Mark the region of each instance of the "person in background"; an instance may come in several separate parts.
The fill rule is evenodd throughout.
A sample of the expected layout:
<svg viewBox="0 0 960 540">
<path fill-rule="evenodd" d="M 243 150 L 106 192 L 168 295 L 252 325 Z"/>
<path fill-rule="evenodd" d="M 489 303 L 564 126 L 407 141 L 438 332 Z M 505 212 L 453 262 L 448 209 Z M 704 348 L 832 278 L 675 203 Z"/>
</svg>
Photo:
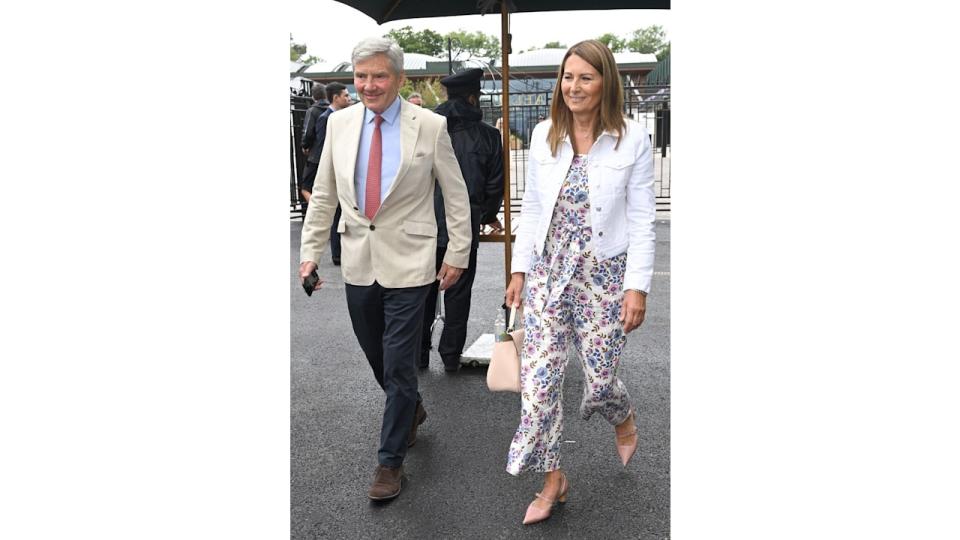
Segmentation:
<svg viewBox="0 0 960 540">
<path fill-rule="evenodd" d="M 407 99 L 408 102 L 418 106 L 422 107 L 423 102 L 421 94 L 414 92 L 409 95 Z"/>
<path fill-rule="evenodd" d="M 561 468 L 561 448 L 564 413 L 561 397 L 568 350 L 576 351 L 584 377 L 584 391 L 578 415 L 585 420 L 598 412 L 615 430 L 610 442 L 625 467 L 637 448 L 636 410 L 621 378 L 620 356 L 628 334 L 643 323 L 653 273 L 655 204 L 652 150 L 645 127 L 624 117 L 621 81 L 612 52 L 600 41 L 590 40 L 575 44 L 566 53 L 559 70 L 549 118 L 533 130 L 522 210 L 505 302 L 512 307 L 523 303 L 525 335 L 521 355 L 521 417 L 507 456 L 507 472 L 515 476 L 525 471 L 544 473 L 544 486 L 527 508 L 524 525 L 548 519 L 556 502 L 565 502 L 570 486 Z"/>
<path fill-rule="evenodd" d="M 303 212 L 306 212 L 311 191 L 303 186 L 309 182 L 311 185 L 316 174 L 321 151 L 317 144 L 316 131 L 316 124 L 320 116 L 329 106 L 326 96 L 325 86 L 315 82 L 311 89 L 311 95 L 314 102 L 308 109 L 305 115 L 301 140 L 301 150 L 307 157 L 307 162 L 302 172 L 300 183 L 300 190 L 302 198 L 301 207 Z"/>
<path fill-rule="evenodd" d="M 302 231 L 299 274 L 302 283 L 316 274 L 338 201 L 343 211 L 339 225 L 343 254 L 341 269 L 352 328 L 385 398 L 376 470 L 367 497 L 379 501 L 393 499 L 402 490 L 403 464 L 408 448 L 416 442 L 418 427 L 427 416 L 418 388 L 416 361 L 420 346 L 424 302 L 431 285 L 438 280 L 441 291 L 456 283 L 468 263 L 470 247 L 469 197 L 446 129 L 446 118 L 402 100 L 398 92 L 404 81 L 403 50 L 389 38 L 366 38 L 353 49 L 354 83 L 363 106 L 350 107 L 328 117 L 327 136 Z M 434 179 L 442 186 L 449 245 L 439 272 L 435 269 L 437 227 L 434 210 Z M 318 275 L 313 290 L 319 290 L 324 282 Z"/>
<path fill-rule="evenodd" d="M 330 104 L 329 108 L 320 115 L 316 123 L 315 133 L 316 145 L 321 153 L 325 142 L 327 121 L 330 115 L 337 111 L 352 105 L 352 99 L 344 84 L 335 82 L 326 85 L 326 94 Z M 334 265 L 341 265 L 340 235 L 337 231 L 342 208 L 338 205 L 334 216 L 330 234 L 331 257 Z M 304 178 L 303 186 L 308 198 L 313 189 L 315 177 Z"/>
<path fill-rule="evenodd" d="M 440 81 L 446 90 L 449 99 L 437 107 L 434 112 L 447 118 L 447 127 L 458 162 L 469 193 L 472 240 L 468 267 L 459 281 L 444 292 L 445 319 L 437 349 L 447 373 L 456 372 L 460 367 L 460 359 L 467 336 L 467 325 L 471 304 L 472 286 L 476 273 L 480 229 L 483 223 L 499 225 L 497 215 L 503 200 L 503 154 L 499 131 L 481 121 L 484 115 L 479 107 L 481 69 L 473 68 L 444 78 Z M 427 297 L 424 318 L 422 346 L 418 367 L 425 370 L 428 366 L 431 343 L 431 324 L 435 316 L 438 288 L 434 283 Z M 441 191 L 438 186 L 435 196 L 435 207 L 438 230 L 436 262 L 438 271 L 446 254 L 447 238 Z"/>
</svg>

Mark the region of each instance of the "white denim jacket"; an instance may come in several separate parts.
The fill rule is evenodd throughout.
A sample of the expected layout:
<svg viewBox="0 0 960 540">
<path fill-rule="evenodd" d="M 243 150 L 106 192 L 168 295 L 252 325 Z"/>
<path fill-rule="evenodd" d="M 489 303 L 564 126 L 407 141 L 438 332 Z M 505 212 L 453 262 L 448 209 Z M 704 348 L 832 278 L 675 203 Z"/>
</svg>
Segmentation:
<svg viewBox="0 0 960 540">
<path fill-rule="evenodd" d="M 649 292 L 652 280 L 655 244 L 655 199 L 653 191 L 654 175 L 652 148 L 647 130 L 635 121 L 626 118 L 626 130 L 616 151 L 616 132 L 603 132 L 589 151 L 587 169 L 594 252 L 599 261 L 627 252 L 626 269 L 623 288 Z M 548 120 L 538 124 L 532 132 L 522 209 L 512 258 L 511 271 L 527 273 L 531 270 L 535 255 L 543 252 L 553 213 L 561 188 L 575 153 L 568 137 L 559 145 L 557 155 L 551 156 L 547 135 L 552 121 Z"/>
</svg>

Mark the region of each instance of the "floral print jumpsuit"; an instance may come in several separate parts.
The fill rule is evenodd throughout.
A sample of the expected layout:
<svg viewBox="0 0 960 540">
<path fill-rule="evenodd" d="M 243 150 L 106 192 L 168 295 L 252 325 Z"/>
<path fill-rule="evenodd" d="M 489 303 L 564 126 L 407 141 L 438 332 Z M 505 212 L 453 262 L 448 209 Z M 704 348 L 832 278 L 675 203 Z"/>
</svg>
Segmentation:
<svg viewBox="0 0 960 540">
<path fill-rule="evenodd" d="M 537 254 L 527 277 L 524 311 L 525 336 L 521 364 L 521 419 L 508 453 L 507 472 L 516 476 L 526 470 L 545 472 L 559 469 L 563 419 L 562 388 L 570 344 L 577 351 L 584 374 L 585 387 L 579 415 L 587 420 L 597 411 L 612 425 L 621 424 L 630 414 L 630 398 L 624 385 L 617 377 L 619 360 L 626 338 L 619 320 L 626 263 L 626 253 L 599 262 L 593 252 L 587 172 L 587 155 L 575 155 L 556 203 L 543 254 Z"/>
</svg>

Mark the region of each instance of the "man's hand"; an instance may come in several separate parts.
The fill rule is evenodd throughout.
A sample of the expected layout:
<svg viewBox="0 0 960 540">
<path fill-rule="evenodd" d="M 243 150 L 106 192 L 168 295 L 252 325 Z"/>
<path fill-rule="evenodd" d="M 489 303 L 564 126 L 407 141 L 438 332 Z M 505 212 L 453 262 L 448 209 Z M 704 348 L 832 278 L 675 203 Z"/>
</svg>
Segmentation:
<svg viewBox="0 0 960 540">
<path fill-rule="evenodd" d="M 525 273 L 516 272 L 511 274 L 511 280 L 506 290 L 505 297 L 505 304 L 510 307 L 516 308 L 520 306 L 523 287 L 525 279 Z"/>
<path fill-rule="evenodd" d="M 311 261 L 305 261 L 300 264 L 299 271 L 300 281 L 301 279 L 301 286 L 308 275 L 309 276 L 313 271 L 317 269 L 317 265 Z M 314 290 L 320 290 L 324 281 L 322 278 L 320 278 L 314 288 Z"/>
<path fill-rule="evenodd" d="M 301 195 L 303 196 L 303 200 L 308 201 L 309 201 L 311 196 L 311 192 L 306 190 L 301 190 Z"/>
<path fill-rule="evenodd" d="M 630 289 L 625 292 L 624 298 L 621 307 L 619 320 L 623 323 L 624 333 L 627 334 L 641 325 L 644 320 L 646 307 L 646 296 L 636 290 Z"/>
<path fill-rule="evenodd" d="M 465 269 L 450 266 L 446 263 L 442 263 L 441 268 L 436 278 L 440 281 L 439 290 L 445 290 L 456 283 Z"/>
</svg>

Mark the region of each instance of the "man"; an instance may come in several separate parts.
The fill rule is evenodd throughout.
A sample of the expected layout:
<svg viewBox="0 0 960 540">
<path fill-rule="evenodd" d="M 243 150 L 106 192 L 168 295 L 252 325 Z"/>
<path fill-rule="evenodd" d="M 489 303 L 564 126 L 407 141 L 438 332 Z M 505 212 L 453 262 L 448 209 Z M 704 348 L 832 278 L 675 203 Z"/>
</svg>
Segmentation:
<svg viewBox="0 0 960 540">
<path fill-rule="evenodd" d="M 503 158 L 500 131 L 482 122 L 483 115 L 479 105 L 481 70 L 475 67 L 447 77 L 441 80 L 448 94 L 448 100 L 436 108 L 435 112 L 447 118 L 447 126 L 454 150 L 469 193 L 472 238 L 468 268 L 459 281 L 444 292 L 445 319 L 437 349 L 443 362 L 445 372 L 452 373 L 460 369 L 460 359 L 466 339 L 468 320 L 471 302 L 471 291 L 476 271 L 480 229 L 482 224 L 492 224 L 495 230 L 499 228 L 497 217 L 503 198 Z M 432 285 L 424 312 L 424 326 L 421 352 L 418 367 L 425 370 L 428 366 L 431 337 L 430 325 L 435 316 L 438 288 Z M 444 227 L 444 209 L 438 193 L 435 208 L 438 225 L 437 269 L 444 259 L 447 245 L 447 236 Z"/>
<path fill-rule="evenodd" d="M 325 143 L 327 119 L 334 112 L 352 105 L 352 99 L 344 84 L 334 82 L 326 86 L 326 95 L 331 105 L 318 118 L 315 131 L 316 145 L 321 151 Z M 337 230 L 342 208 L 338 205 L 334 216 L 330 234 L 331 257 L 334 265 L 341 265 L 341 258 L 340 235 Z M 314 184 L 315 176 L 304 179 L 303 186 L 308 200 Z M 314 176 L 317 170 L 314 166 Z"/>
<path fill-rule="evenodd" d="M 320 115 L 328 108 L 329 104 L 325 97 L 326 93 L 325 86 L 315 82 L 310 90 L 314 102 L 306 111 L 301 139 L 301 148 L 304 154 L 308 156 L 301 178 L 300 188 L 302 197 L 301 208 L 304 213 L 307 207 L 310 194 L 310 190 L 304 187 L 308 180 L 311 185 L 316 174 L 321 152 L 317 144 L 315 127 Z"/>
<path fill-rule="evenodd" d="M 421 94 L 414 92 L 409 95 L 407 99 L 408 102 L 422 107 L 423 100 Z"/>
<path fill-rule="evenodd" d="M 328 117 L 327 135 L 302 233 L 300 275 L 302 281 L 316 270 L 338 200 L 343 212 L 338 228 L 342 235 L 342 270 L 353 331 L 386 397 L 376 471 L 368 496 L 375 501 L 396 498 L 402 488 L 403 462 L 407 450 L 416 440 L 417 427 L 427 416 L 417 389 L 416 357 L 419 352 L 424 303 L 431 284 L 437 280 L 442 291 L 456 282 L 468 264 L 470 245 L 469 203 L 467 191 L 448 136 L 445 118 L 400 99 L 398 92 L 404 80 L 402 50 L 389 38 L 367 38 L 353 49 L 354 83 L 364 107 L 351 107 Z M 435 268 L 437 226 L 434 211 L 434 177 L 442 188 L 449 242 L 439 273 Z M 319 279 L 314 289 L 320 288 L 324 280 Z"/>
</svg>

